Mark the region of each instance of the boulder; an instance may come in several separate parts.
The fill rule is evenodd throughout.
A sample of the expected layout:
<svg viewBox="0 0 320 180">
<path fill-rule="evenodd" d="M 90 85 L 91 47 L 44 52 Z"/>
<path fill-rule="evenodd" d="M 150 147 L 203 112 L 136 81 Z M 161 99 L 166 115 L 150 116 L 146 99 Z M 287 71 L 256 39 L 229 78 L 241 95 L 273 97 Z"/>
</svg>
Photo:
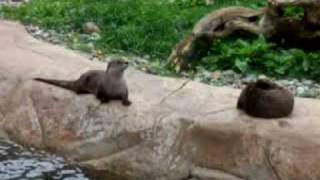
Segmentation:
<svg viewBox="0 0 320 180">
<path fill-rule="evenodd" d="M 309 180 L 320 179 L 320 136 L 319 132 L 320 126 L 320 101 L 316 100 L 297 98 L 293 114 L 287 118 L 268 120 L 251 118 L 236 109 L 235 105 L 240 91 L 235 89 L 214 87 L 188 80 L 154 76 L 130 68 L 126 74 L 130 91 L 129 96 L 133 103 L 130 107 L 123 107 L 119 101 L 101 105 L 92 95 L 77 95 L 64 89 L 33 81 L 33 77 L 43 77 L 65 79 L 74 79 L 87 69 L 105 69 L 106 63 L 91 61 L 73 52 L 57 46 L 38 41 L 28 35 L 22 26 L 13 22 L 0 21 L 0 130 L 4 131 L 9 138 L 24 145 L 45 149 L 63 156 L 101 174 L 110 171 L 128 179 L 165 180 L 199 179 L 204 180 Z"/>
<path fill-rule="evenodd" d="M 97 33 L 99 33 L 101 31 L 100 28 L 95 24 L 97 23 L 91 22 L 87 22 L 83 24 L 83 28 L 82 26 L 84 32 L 88 34 Z"/>
</svg>

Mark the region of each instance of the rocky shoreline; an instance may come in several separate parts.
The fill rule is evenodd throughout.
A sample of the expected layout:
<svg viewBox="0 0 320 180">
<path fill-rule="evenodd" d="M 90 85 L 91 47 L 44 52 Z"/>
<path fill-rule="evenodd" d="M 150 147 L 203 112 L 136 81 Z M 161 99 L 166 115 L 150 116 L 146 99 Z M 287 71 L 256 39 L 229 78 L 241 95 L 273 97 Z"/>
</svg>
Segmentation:
<svg viewBox="0 0 320 180">
<path fill-rule="evenodd" d="M 197 80 L 209 84 L 219 86 L 226 86 L 234 88 L 243 88 L 246 83 L 265 78 L 271 79 L 277 83 L 288 88 L 292 92 L 293 92 L 295 96 L 309 98 L 315 98 L 320 99 L 320 84 L 312 80 L 305 79 L 301 80 L 297 79 L 277 79 L 263 75 L 254 75 L 254 74 L 243 76 L 231 70 L 223 71 L 210 72 L 203 70 L 198 74 Z"/>
</svg>

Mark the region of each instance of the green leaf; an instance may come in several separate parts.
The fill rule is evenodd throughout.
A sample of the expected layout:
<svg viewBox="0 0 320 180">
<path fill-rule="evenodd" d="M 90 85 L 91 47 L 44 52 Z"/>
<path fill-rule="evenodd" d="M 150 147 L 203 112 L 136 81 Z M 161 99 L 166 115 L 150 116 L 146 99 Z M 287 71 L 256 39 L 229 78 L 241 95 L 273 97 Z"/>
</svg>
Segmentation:
<svg viewBox="0 0 320 180">
<path fill-rule="evenodd" d="M 303 62 L 302 66 L 304 70 L 304 71 L 308 71 L 309 70 L 310 64 L 308 60 L 306 59 L 304 59 Z"/>
<path fill-rule="evenodd" d="M 235 64 L 235 65 L 239 71 L 240 70 L 242 72 L 246 72 L 248 69 L 248 62 L 244 60 L 236 59 Z"/>
<path fill-rule="evenodd" d="M 281 75 L 285 74 L 286 70 L 286 68 L 282 66 L 281 66 L 277 68 L 276 67 L 275 72 L 276 72 Z"/>
</svg>

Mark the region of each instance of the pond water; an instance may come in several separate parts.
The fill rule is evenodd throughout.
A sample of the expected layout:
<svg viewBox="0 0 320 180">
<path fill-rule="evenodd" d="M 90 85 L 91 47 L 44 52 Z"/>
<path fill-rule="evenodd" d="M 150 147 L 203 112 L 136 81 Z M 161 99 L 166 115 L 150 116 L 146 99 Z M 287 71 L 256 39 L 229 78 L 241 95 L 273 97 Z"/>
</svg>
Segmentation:
<svg viewBox="0 0 320 180">
<path fill-rule="evenodd" d="M 61 157 L 55 155 L 49 154 L 43 151 L 36 150 L 32 148 L 25 148 L 12 142 L 5 141 L 0 139 L 0 180 L 91 180 L 79 167 L 68 165 L 65 160 Z"/>
</svg>

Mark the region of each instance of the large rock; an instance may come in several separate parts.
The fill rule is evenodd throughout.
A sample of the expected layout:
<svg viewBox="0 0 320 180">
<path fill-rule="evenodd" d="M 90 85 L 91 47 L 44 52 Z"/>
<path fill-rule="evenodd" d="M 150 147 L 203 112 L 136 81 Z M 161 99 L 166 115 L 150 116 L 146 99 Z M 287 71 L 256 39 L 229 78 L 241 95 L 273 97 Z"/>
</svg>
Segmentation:
<svg viewBox="0 0 320 180">
<path fill-rule="evenodd" d="M 78 96 L 66 90 L 30 80 L 34 77 L 43 77 L 73 79 L 88 69 L 105 69 L 105 64 L 87 60 L 83 57 L 60 47 L 47 44 L 34 39 L 27 34 L 22 26 L 14 23 L 0 21 L 0 129 L 6 132 L 10 138 L 22 144 L 50 150 L 82 164 L 101 173 L 107 170 L 134 179 L 170 180 L 181 179 L 238 180 L 311 180 L 320 179 L 320 132 L 320 101 L 297 98 L 294 112 L 290 117 L 277 120 L 265 120 L 251 118 L 236 110 L 235 106 L 239 91 L 233 89 L 212 87 L 192 81 L 153 76 L 131 69 L 126 73 L 130 91 L 130 98 L 133 102 L 132 106 L 124 107 L 118 101 L 107 104 L 101 104 L 91 95 Z"/>
</svg>

